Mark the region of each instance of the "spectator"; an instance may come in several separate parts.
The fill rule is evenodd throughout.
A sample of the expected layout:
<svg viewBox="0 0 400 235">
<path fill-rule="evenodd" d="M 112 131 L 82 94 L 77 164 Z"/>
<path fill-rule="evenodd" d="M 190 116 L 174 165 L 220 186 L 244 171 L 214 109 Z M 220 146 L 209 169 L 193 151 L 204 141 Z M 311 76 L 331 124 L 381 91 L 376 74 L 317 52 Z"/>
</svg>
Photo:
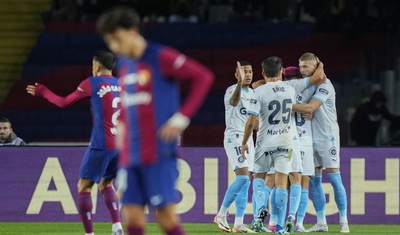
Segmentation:
<svg viewBox="0 0 400 235">
<path fill-rule="evenodd" d="M 195 3 L 197 3 L 195 1 L 191 0 L 172 0 L 170 3 L 170 11 L 169 22 L 173 23 L 178 22 L 197 23 L 199 20 L 197 7 Z"/>
<path fill-rule="evenodd" d="M 400 116 L 395 116 L 391 114 L 388 110 L 386 106 L 386 97 L 382 91 L 376 91 L 371 95 L 370 100 L 360 105 L 356 110 L 353 116 L 350 124 L 352 141 L 354 141 L 354 145 L 365 146 L 376 146 L 376 140 L 378 131 L 382 121 L 384 118 L 393 123 L 400 121 Z"/>
<path fill-rule="evenodd" d="M 22 146 L 27 144 L 21 139 L 22 138 L 17 137 L 15 133 L 13 131 L 11 126 L 11 122 L 6 118 L 0 118 L 0 146 L 10 145 L 17 146 Z"/>
</svg>

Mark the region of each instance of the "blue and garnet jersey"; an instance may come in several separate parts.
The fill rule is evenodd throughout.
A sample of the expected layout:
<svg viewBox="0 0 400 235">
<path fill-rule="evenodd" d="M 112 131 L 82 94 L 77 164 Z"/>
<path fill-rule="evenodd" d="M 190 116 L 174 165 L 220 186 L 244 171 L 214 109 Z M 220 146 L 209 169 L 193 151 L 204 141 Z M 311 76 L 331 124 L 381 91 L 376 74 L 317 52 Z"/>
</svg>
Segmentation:
<svg viewBox="0 0 400 235">
<path fill-rule="evenodd" d="M 175 113 L 179 112 L 188 117 L 192 117 L 203 101 L 213 81 L 213 75 L 208 69 L 198 63 L 175 50 L 158 44 L 148 43 L 147 47 L 141 57 L 137 59 L 127 58 L 120 58 L 117 63 L 117 70 L 121 92 L 121 113 L 119 121 L 121 128 L 119 128 L 120 140 L 120 164 L 123 166 L 129 166 L 148 165 L 157 163 L 160 158 L 175 158 L 177 143 L 165 143 L 159 138 L 158 131 Z M 187 98 L 182 106 L 180 104 L 180 95 L 178 80 L 190 79 L 192 83 L 192 88 Z"/>
<path fill-rule="evenodd" d="M 118 84 L 118 79 L 115 77 L 104 75 L 94 77 L 90 77 L 81 82 L 77 89 L 77 90 L 90 95 L 90 99 L 93 121 L 93 125 L 90 140 L 90 148 L 113 150 L 117 149 L 116 140 L 118 117 L 120 113 L 120 98 L 119 96 L 120 88 Z"/>
</svg>

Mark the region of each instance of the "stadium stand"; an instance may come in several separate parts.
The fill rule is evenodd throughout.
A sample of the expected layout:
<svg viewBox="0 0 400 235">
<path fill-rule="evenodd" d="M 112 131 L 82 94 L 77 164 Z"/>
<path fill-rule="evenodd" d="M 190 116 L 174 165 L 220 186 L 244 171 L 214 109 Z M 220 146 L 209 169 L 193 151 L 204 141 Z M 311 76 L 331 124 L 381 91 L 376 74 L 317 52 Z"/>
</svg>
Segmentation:
<svg viewBox="0 0 400 235">
<path fill-rule="evenodd" d="M 279 55 L 287 65 L 296 65 L 298 56 L 308 50 L 322 56 L 330 76 L 340 80 L 348 67 L 355 66 L 360 62 L 360 47 L 351 42 L 346 35 L 336 34 L 315 34 L 313 24 L 301 23 L 286 23 L 276 24 L 263 22 L 249 24 L 240 23 L 222 24 L 214 23 L 186 24 L 149 24 L 143 26 L 143 33 L 148 39 L 173 46 L 208 66 L 216 74 L 216 80 L 212 90 L 206 101 L 183 136 L 183 145 L 188 146 L 218 146 L 222 144 L 224 126 L 224 113 L 223 98 L 225 89 L 235 82 L 233 75 L 234 71 L 235 60 L 247 60 L 253 63 L 255 81 L 261 78 L 261 61 L 270 55 Z M 14 85 L 2 106 L 1 114 L 10 118 L 18 128 L 17 132 L 28 141 L 67 141 L 88 140 L 90 134 L 91 120 L 88 103 L 83 102 L 64 110 L 58 108 L 40 98 L 29 97 L 25 92 L 25 85 L 40 82 L 46 85 L 60 95 L 66 95 L 75 89 L 79 82 L 91 74 L 90 65 L 94 50 L 106 49 L 105 43 L 96 35 L 93 22 L 48 22 L 29 55 L 27 60 L 24 64 L 21 80 Z M 184 96 L 188 86 L 182 85 L 182 92 Z M 337 54 L 341 54 L 341 60 L 337 61 Z"/>
</svg>

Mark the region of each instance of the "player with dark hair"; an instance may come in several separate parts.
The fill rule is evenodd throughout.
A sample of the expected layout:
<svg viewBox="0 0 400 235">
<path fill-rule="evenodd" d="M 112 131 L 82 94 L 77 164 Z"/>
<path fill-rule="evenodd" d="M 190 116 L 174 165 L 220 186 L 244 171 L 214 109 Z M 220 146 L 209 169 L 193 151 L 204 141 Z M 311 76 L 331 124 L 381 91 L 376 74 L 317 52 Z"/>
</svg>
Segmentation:
<svg viewBox="0 0 400 235">
<path fill-rule="evenodd" d="M 118 7 L 101 15 L 97 23 L 97 28 L 112 51 L 117 54 L 126 57 L 121 57 L 118 63 L 118 74 L 121 87 L 121 114 L 119 123 L 121 152 L 119 161 L 122 168 L 118 173 L 117 182 L 122 194 L 123 212 L 129 234 L 144 234 L 145 226 L 145 206 L 157 209 L 156 217 L 162 229 L 169 235 L 180 235 L 185 234 L 175 213 L 175 203 L 177 199 L 177 193 L 175 189 L 175 182 L 178 176 L 177 165 L 177 139 L 180 134 L 189 124 L 191 118 L 202 103 L 214 80 L 213 75 L 207 68 L 192 59 L 169 47 L 147 41 L 139 32 L 139 16 L 133 9 Z M 192 85 L 186 101 L 180 107 L 180 99 L 178 81 L 189 80 Z"/>
<path fill-rule="evenodd" d="M 13 132 L 12 126 L 10 120 L 6 118 L 0 118 L 0 146 L 22 146 L 26 145 L 25 141 L 24 141 L 20 138 Z"/>
<path fill-rule="evenodd" d="M 224 99 L 225 111 L 225 120 L 226 126 L 224 134 L 224 148 L 231 166 L 237 177 L 228 188 L 225 193 L 223 201 L 218 213 L 215 217 L 214 220 L 220 230 L 225 232 L 244 233 L 256 233 L 250 229 L 243 223 L 245 211 L 248 199 L 248 190 L 250 185 L 249 172 L 253 172 L 254 152 L 254 145 L 252 136 L 248 141 L 249 153 L 246 160 L 242 157 L 240 151 L 245 125 L 248 117 L 247 110 L 249 103 L 253 96 L 253 89 L 249 87 L 253 78 L 253 70 L 251 64 L 246 61 L 241 61 L 236 65 L 235 76 L 237 83 L 228 87 L 225 93 Z M 233 229 L 231 230 L 226 218 L 228 210 L 234 201 L 236 205 L 235 220 Z M 240 67 L 243 67 L 245 76 L 243 79 L 238 75 Z"/>
<path fill-rule="evenodd" d="M 117 155 L 118 153 L 116 143 L 117 125 L 117 121 L 120 111 L 120 99 L 119 94 L 120 90 L 117 79 L 112 76 L 112 69 L 114 68 L 116 61 L 115 57 L 112 53 L 104 51 L 100 51 L 95 53 L 92 63 L 92 70 L 93 76 L 86 79 L 81 82 L 76 90 L 66 97 L 62 97 L 58 96 L 42 84 L 28 85 L 26 89 L 28 93 L 34 96 L 41 96 L 61 108 L 71 105 L 82 99 L 90 98 L 93 121 L 93 126 L 89 146 L 82 160 L 80 171 L 80 178 L 78 184 L 78 203 L 79 213 L 84 226 L 86 235 L 90 235 L 94 234 L 93 230 L 92 211 L 92 202 L 91 193 L 94 183 L 97 183 L 112 219 L 112 231 L 114 235 L 118 235 L 123 234 L 120 218 L 119 203 L 118 198 L 113 187 L 113 180 L 116 176 L 117 170 Z"/>
</svg>

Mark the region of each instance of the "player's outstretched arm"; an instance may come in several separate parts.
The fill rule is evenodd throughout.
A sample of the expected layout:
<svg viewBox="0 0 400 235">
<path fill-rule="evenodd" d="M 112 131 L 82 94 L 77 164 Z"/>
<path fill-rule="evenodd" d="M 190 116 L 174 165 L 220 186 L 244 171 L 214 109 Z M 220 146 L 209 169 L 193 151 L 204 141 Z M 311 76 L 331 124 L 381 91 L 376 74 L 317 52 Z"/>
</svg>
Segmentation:
<svg viewBox="0 0 400 235">
<path fill-rule="evenodd" d="M 61 108 L 68 106 L 75 103 L 81 99 L 82 99 L 88 96 L 84 94 L 86 93 L 81 92 L 78 90 L 76 90 L 66 97 L 62 97 L 55 94 L 45 86 L 41 84 L 37 83 L 34 84 L 36 85 L 28 85 L 26 89 L 28 94 L 30 94 L 34 96 L 38 96 L 43 97 L 49 101 L 50 102 Z"/>
</svg>

